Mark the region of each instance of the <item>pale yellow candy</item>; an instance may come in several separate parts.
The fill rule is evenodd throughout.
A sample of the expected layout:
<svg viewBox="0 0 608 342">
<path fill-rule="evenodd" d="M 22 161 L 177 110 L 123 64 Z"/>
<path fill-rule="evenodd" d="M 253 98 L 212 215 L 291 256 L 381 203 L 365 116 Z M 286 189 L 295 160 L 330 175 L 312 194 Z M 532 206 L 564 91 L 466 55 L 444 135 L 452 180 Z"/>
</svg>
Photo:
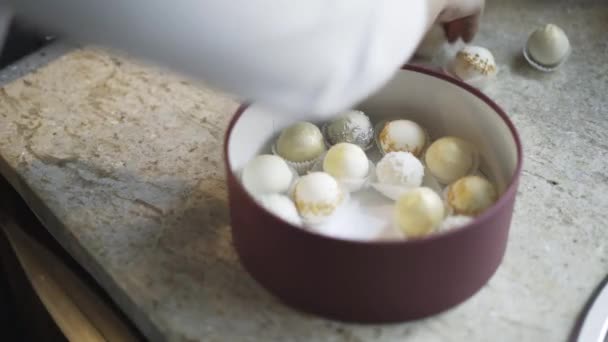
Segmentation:
<svg viewBox="0 0 608 342">
<path fill-rule="evenodd" d="M 308 122 L 299 122 L 288 127 L 282 131 L 276 144 L 277 152 L 280 156 L 291 162 L 304 162 L 312 160 L 318 157 L 325 151 L 325 147 L 322 134 L 319 128 L 313 124 Z"/>
<path fill-rule="evenodd" d="M 443 202 L 437 193 L 430 189 L 425 187 L 420 187 L 411 190 L 400 197 L 397 201 L 395 207 L 395 217 L 398 227 L 404 232 L 407 237 L 420 237 L 428 234 L 435 230 L 445 217 L 445 211 Z"/>
<path fill-rule="evenodd" d="M 471 172 L 477 163 L 477 155 L 474 146 L 465 140 L 457 137 L 450 136 L 439 139 L 432 143 L 427 150 L 425 156 L 425 161 L 428 168 L 432 175 L 440 182 L 444 184 L 448 184 L 460 178 L 465 176 Z"/>
<path fill-rule="evenodd" d="M 325 157 L 323 163 L 323 170 L 338 179 L 354 179 L 363 178 L 367 176 L 369 169 L 369 161 L 364 151 L 359 146 L 349 143 L 340 143 L 331 147 Z"/>
<path fill-rule="evenodd" d="M 449 186 L 447 193 L 447 204 L 452 209 L 455 214 L 460 215 L 475 216 L 480 214 L 496 202 L 498 196 L 495 188 L 489 181 L 482 177 L 478 176 L 467 176 L 458 180 Z"/>
</svg>

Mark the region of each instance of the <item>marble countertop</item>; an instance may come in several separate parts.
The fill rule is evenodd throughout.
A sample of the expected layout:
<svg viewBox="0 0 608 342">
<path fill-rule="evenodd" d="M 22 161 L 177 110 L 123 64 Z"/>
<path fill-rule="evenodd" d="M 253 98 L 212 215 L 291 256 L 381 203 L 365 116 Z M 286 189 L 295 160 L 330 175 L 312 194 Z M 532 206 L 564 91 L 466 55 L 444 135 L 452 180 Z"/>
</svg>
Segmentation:
<svg viewBox="0 0 608 342">
<path fill-rule="evenodd" d="M 453 309 L 425 320 L 394 325 L 356 325 L 333 322 L 295 312 L 277 302 L 244 272 L 231 245 L 221 147 L 223 133 L 237 103 L 228 97 L 167 72 L 94 49 L 70 49 L 57 44 L 0 74 L 0 147 L 0 172 L 12 183 L 59 242 L 97 279 L 126 313 L 151 340 L 202 341 L 566 341 L 592 292 L 608 274 L 608 143 L 608 42 L 604 36 L 608 23 L 608 4 L 604 0 L 556 1 L 489 1 L 478 43 L 493 50 L 499 64 L 498 82 L 487 93 L 509 113 L 523 138 L 526 160 L 505 260 L 490 282 L 474 297 Z M 567 31 L 575 49 L 567 64 L 554 74 L 541 74 L 530 69 L 521 58 L 521 48 L 529 32 L 544 22 L 555 22 Z"/>
</svg>

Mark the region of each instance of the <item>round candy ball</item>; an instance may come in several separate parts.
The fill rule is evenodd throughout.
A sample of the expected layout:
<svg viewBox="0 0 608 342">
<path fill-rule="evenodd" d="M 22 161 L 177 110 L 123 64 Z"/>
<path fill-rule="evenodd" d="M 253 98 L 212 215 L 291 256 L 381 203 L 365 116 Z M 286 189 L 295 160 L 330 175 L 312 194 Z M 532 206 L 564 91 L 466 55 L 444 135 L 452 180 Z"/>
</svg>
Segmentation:
<svg viewBox="0 0 608 342">
<path fill-rule="evenodd" d="M 493 54 L 488 49 L 478 46 L 467 46 L 457 53 L 450 65 L 450 72 L 465 82 L 473 81 L 478 82 L 486 81 L 497 74 L 497 69 L 496 63 Z"/>
<path fill-rule="evenodd" d="M 369 161 L 364 151 L 357 145 L 349 143 L 339 143 L 339 144 L 332 146 L 327 153 L 323 162 L 323 170 L 332 176 L 338 179 L 355 179 L 367 177 L 369 170 Z"/>
<path fill-rule="evenodd" d="M 473 170 L 477 163 L 477 156 L 476 151 L 473 145 L 467 141 L 457 137 L 449 136 L 438 139 L 430 145 L 425 154 L 425 159 L 426 165 L 433 176 L 441 183 L 448 184 L 468 174 Z"/>
<path fill-rule="evenodd" d="M 417 156 L 421 154 L 427 142 L 426 134 L 423 128 L 415 122 L 408 120 L 394 120 L 385 124 L 378 137 L 380 146 L 384 153 L 401 151 L 404 152 L 409 152 Z"/>
<path fill-rule="evenodd" d="M 300 178 L 296 184 L 294 192 L 294 200 L 299 213 L 308 223 L 319 223 L 330 217 L 336 210 L 342 202 L 344 195 L 337 182 L 332 176 L 324 172 L 312 172 Z"/>
<path fill-rule="evenodd" d="M 344 113 L 334 120 L 330 122 L 326 129 L 326 133 L 328 142 L 333 145 L 343 142 L 355 144 L 365 149 L 370 143 L 373 138 L 373 128 L 369 117 L 361 111 L 351 110 Z"/>
<path fill-rule="evenodd" d="M 390 185 L 401 186 L 410 188 L 419 186 L 422 184 L 424 173 L 424 167 L 420 161 L 412 154 L 408 152 L 390 152 L 383 157 L 376 167 L 376 174 L 379 183 Z"/>
<path fill-rule="evenodd" d="M 419 237 L 427 235 L 436 229 L 442 221 L 445 215 L 444 205 L 439 195 L 434 191 L 425 187 L 421 187 L 410 190 L 400 197 L 395 204 L 395 216 L 398 227 L 405 233 L 406 237 Z"/>
<path fill-rule="evenodd" d="M 280 157 L 273 155 L 259 155 L 254 158 L 244 167 L 242 175 L 242 182 L 245 188 L 253 195 L 257 195 L 286 192 L 292 183 L 293 177 L 293 173 L 285 161 Z"/>
<path fill-rule="evenodd" d="M 277 153 L 282 157 L 291 162 L 303 162 L 310 161 L 320 156 L 325 150 L 325 146 L 322 134 L 318 127 L 311 123 L 307 122 L 299 122 L 288 127 L 282 131 L 276 145 Z"/>
<path fill-rule="evenodd" d="M 475 216 L 480 214 L 496 202 L 498 196 L 495 187 L 485 178 L 478 176 L 467 176 L 458 180 L 450 185 L 447 191 L 447 204 L 452 211 L 457 215 Z"/>
</svg>

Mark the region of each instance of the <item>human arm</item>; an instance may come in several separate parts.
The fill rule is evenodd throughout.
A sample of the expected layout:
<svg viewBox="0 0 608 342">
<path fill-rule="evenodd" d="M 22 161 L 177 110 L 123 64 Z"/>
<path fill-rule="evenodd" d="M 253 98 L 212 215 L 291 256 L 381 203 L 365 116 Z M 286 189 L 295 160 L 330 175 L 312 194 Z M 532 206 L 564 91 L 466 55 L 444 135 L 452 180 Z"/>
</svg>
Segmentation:
<svg viewBox="0 0 608 342">
<path fill-rule="evenodd" d="M 297 2 L 284 0 L 215 1 L 211 0 L 177 0 L 169 2 L 162 0 L 46 0 L 9 0 L 16 11 L 47 27 L 80 41 L 109 46 L 167 66 L 190 77 L 201 79 L 211 85 L 246 99 L 256 101 L 290 112 L 304 112 L 321 115 L 327 115 L 354 105 L 387 82 L 398 68 L 409 59 L 427 29 L 447 6 L 447 0 L 310 0 Z"/>
</svg>

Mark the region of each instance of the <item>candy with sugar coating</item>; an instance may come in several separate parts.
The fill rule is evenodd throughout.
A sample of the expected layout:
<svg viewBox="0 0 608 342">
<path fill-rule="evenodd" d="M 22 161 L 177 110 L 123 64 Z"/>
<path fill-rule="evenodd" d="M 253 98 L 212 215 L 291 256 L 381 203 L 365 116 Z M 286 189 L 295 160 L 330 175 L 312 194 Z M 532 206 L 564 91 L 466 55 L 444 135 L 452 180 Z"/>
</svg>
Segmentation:
<svg viewBox="0 0 608 342">
<path fill-rule="evenodd" d="M 390 152 L 383 157 L 376 167 L 376 173 L 379 183 L 388 185 L 403 186 L 408 188 L 419 187 L 422 183 L 424 172 L 424 167 L 420 161 L 411 153 L 407 152 Z"/>
</svg>

